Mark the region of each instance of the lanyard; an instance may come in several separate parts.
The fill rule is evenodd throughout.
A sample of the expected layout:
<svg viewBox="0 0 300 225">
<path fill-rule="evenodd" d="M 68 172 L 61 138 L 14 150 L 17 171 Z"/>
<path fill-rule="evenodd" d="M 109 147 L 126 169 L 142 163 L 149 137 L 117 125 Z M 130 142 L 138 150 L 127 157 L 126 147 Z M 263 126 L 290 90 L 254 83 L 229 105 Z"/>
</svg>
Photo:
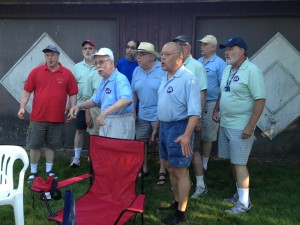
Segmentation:
<svg viewBox="0 0 300 225">
<path fill-rule="evenodd" d="M 239 69 L 239 66 L 236 71 L 231 75 L 233 76 L 230 76 L 232 72 L 232 68 L 231 68 L 227 79 L 226 86 L 227 87 L 229 87 L 232 81 L 232 80 L 237 73 Z"/>
</svg>

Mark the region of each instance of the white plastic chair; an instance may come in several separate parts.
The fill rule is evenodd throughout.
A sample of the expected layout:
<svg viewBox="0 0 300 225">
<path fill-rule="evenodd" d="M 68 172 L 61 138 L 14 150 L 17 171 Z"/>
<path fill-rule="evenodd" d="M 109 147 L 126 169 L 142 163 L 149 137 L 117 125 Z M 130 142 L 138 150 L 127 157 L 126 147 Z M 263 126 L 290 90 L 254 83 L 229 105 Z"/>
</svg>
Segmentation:
<svg viewBox="0 0 300 225">
<path fill-rule="evenodd" d="M 18 146 L 6 145 L 0 145 L 0 205 L 12 205 L 14 209 L 15 225 L 24 225 L 24 217 L 23 196 L 24 178 L 25 172 L 29 165 L 29 161 L 27 152 L 23 148 Z M 14 189 L 14 184 L 13 165 L 16 159 L 21 159 L 24 165 L 19 174 L 19 180 L 17 189 Z"/>
</svg>

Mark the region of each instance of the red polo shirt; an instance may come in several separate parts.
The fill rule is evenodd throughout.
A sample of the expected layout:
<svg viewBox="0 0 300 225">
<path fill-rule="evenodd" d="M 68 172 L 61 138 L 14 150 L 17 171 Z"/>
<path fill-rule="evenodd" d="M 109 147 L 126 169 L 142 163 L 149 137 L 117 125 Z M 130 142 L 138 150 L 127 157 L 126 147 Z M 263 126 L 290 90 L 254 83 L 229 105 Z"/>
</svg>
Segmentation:
<svg viewBox="0 0 300 225">
<path fill-rule="evenodd" d="M 49 70 L 46 64 L 44 64 L 33 69 L 30 73 L 26 82 L 23 89 L 29 92 L 34 92 L 32 111 L 30 116 L 30 120 L 34 121 L 45 122 L 65 122 L 64 114 L 68 95 L 70 96 L 74 95 L 78 93 L 78 89 L 76 81 L 71 71 L 59 64 L 59 68 L 53 72 Z"/>
</svg>

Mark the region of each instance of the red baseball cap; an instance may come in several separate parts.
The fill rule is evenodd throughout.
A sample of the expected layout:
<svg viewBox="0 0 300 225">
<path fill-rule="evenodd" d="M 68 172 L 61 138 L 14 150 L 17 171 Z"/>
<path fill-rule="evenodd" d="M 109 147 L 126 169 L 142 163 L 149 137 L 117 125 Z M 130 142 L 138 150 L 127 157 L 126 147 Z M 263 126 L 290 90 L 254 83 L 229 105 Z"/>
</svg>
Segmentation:
<svg viewBox="0 0 300 225">
<path fill-rule="evenodd" d="M 85 40 L 82 44 L 83 47 L 86 43 L 87 43 L 96 48 L 95 42 L 93 40 L 87 39 L 89 40 Z"/>
</svg>

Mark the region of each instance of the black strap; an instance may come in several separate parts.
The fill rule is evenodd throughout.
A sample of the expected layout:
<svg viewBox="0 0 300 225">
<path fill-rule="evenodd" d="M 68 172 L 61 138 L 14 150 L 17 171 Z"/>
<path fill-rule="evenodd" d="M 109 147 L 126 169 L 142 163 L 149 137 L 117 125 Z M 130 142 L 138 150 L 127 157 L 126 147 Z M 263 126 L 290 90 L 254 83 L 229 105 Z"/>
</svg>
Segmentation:
<svg viewBox="0 0 300 225">
<path fill-rule="evenodd" d="M 56 182 L 58 181 L 54 179 L 52 184 L 51 187 L 50 194 L 52 199 L 53 198 L 54 200 L 58 200 L 62 198 L 61 191 L 57 189 L 58 182 Z"/>
</svg>

